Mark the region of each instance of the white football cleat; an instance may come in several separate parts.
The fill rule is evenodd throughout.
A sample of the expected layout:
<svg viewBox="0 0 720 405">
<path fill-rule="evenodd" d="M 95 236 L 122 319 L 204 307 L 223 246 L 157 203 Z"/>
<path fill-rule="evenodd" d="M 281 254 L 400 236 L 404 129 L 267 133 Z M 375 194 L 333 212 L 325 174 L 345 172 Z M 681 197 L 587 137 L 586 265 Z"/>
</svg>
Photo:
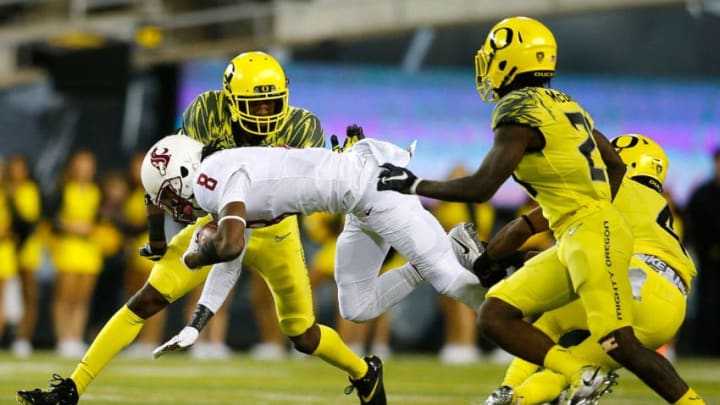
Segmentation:
<svg viewBox="0 0 720 405">
<path fill-rule="evenodd" d="M 579 371 L 570 388 L 569 405 L 596 405 L 601 397 L 611 392 L 613 387 L 618 384 L 617 380 L 618 374 L 613 371 L 607 372 L 598 366 L 585 366 Z"/>
<path fill-rule="evenodd" d="M 485 400 L 484 405 L 512 405 L 513 402 L 514 392 L 512 388 L 505 385 L 498 388 L 490 394 L 490 396 Z"/>
<path fill-rule="evenodd" d="M 473 264 L 486 250 L 482 243 L 477 239 L 477 231 L 473 223 L 463 222 L 452 228 L 448 233 L 454 253 L 459 263 L 469 271 L 473 271 Z"/>
</svg>

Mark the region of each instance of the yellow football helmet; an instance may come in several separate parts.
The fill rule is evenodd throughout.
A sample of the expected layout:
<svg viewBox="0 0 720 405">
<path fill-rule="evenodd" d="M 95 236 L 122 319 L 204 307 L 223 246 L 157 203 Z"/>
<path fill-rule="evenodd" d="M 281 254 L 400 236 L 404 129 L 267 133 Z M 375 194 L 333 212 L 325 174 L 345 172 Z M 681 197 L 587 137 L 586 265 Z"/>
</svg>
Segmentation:
<svg viewBox="0 0 720 405">
<path fill-rule="evenodd" d="M 483 100 L 491 102 L 499 99 L 498 90 L 512 83 L 518 74 L 533 72 L 534 76 L 549 79 L 554 76 L 557 54 L 557 45 L 553 34 L 545 25 L 538 21 L 527 17 L 511 17 L 501 21 L 492 28 L 483 45 L 478 51 L 475 57 L 476 85 L 478 91 Z"/>
<path fill-rule="evenodd" d="M 247 52 L 234 57 L 226 67 L 223 78 L 223 91 L 227 98 L 232 120 L 239 123 L 242 129 L 253 135 L 266 136 L 275 134 L 282 126 L 288 114 L 288 99 L 289 95 L 288 82 L 284 70 L 277 60 L 263 52 Z M 252 102 L 269 101 L 274 102 L 274 110 L 268 115 L 257 115 L 252 112 Z"/>
<path fill-rule="evenodd" d="M 638 176 L 648 177 L 658 183 L 660 190 L 665 180 L 669 162 L 666 154 L 660 145 L 648 137 L 640 134 L 624 134 L 612 139 L 611 142 L 623 161 L 627 166 L 627 170 L 626 175 L 631 178 Z"/>
</svg>

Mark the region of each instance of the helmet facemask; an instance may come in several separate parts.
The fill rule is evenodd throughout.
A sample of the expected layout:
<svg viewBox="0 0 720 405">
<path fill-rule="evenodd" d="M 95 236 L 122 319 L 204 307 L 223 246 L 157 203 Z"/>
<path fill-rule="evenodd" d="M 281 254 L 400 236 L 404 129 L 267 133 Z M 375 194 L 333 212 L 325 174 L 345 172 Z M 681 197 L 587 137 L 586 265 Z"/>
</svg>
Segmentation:
<svg viewBox="0 0 720 405">
<path fill-rule="evenodd" d="M 199 210 L 195 205 L 194 198 L 191 196 L 187 198 L 182 197 L 180 191 L 182 187 L 182 179 L 179 177 L 174 177 L 165 180 L 161 185 L 158 194 L 153 202 L 155 206 L 161 207 L 171 214 L 174 220 L 180 223 L 187 224 L 195 222 Z"/>
<path fill-rule="evenodd" d="M 232 94 L 228 101 L 228 105 L 231 113 L 232 120 L 238 123 L 244 131 L 254 135 L 265 136 L 276 133 L 283 126 L 287 113 L 287 101 L 289 92 L 286 88 L 284 91 L 274 93 L 267 95 L 248 96 L 236 95 Z M 273 112 L 268 115 L 257 115 L 252 113 L 253 104 L 262 102 L 273 102 Z"/>
<path fill-rule="evenodd" d="M 281 129 L 287 117 L 289 108 L 288 101 L 289 97 L 288 80 L 280 64 L 271 56 L 262 52 L 247 52 L 234 57 L 226 68 L 223 78 L 223 89 L 231 115 L 231 119 L 235 122 L 246 132 L 253 135 L 262 136 L 274 135 Z M 254 109 L 254 103 L 273 102 L 272 111 L 268 114 L 259 114 Z"/>
<path fill-rule="evenodd" d="M 141 167 L 141 179 L 143 186 L 153 205 L 163 208 L 172 215 L 174 220 L 181 223 L 191 223 L 204 213 L 197 205 L 193 195 L 193 183 L 196 171 L 200 165 L 203 147 L 201 143 L 185 135 L 171 135 L 163 138 L 150 148 L 143 160 Z"/>
<path fill-rule="evenodd" d="M 497 96 L 494 92 L 494 87 L 492 81 L 488 76 L 488 66 L 492 61 L 494 54 L 492 51 L 486 52 L 483 46 L 477 53 L 475 57 L 476 88 L 481 97 L 485 101 L 497 101 Z"/>
</svg>

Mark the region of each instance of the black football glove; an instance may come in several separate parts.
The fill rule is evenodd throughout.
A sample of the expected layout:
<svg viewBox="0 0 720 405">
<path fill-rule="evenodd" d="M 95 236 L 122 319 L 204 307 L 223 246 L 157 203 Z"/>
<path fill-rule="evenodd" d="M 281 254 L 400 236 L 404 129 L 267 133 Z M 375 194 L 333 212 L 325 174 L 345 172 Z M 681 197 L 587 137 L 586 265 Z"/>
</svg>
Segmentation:
<svg viewBox="0 0 720 405">
<path fill-rule="evenodd" d="M 496 260 L 490 259 L 486 250 L 478 257 L 473 266 L 473 271 L 480 281 L 482 287 L 490 288 L 522 266 L 524 261 L 525 252 L 518 251 L 502 259 Z M 484 241 L 483 245 L 487 246 Z"/>
<path fill-rule="evenodd" d="M 403 167 L 399 167 L 389 163 L 385 163 L 379 167 L 383 168 L 378 177 L 377 191 L 392 190 L 408 194 L 414 194 L 417 185 L 421 180 L 408 169 Z"/>
<path fill-rule="evenodd" d="M 346 137 L 343 145 L 340 147 L 338 138 L 335 134 L 331 135 L 330 139 L 332 150 L 335 152 L 341 153 L 349 148 L 359 141 L 365 138 L 364 132 L 362 127 L 355 124 L 352 124 L 346 128 Z"/>
<path fill-rule="evenodd" d="M 167 246 L 165 245 L 160 249 L 154 249 L 149 242 L 148 242 L 138 250 L 139 255 L 148 259 L 152 261 L 159 261 L 163 256 L 167 250 Z"/>
</svg>

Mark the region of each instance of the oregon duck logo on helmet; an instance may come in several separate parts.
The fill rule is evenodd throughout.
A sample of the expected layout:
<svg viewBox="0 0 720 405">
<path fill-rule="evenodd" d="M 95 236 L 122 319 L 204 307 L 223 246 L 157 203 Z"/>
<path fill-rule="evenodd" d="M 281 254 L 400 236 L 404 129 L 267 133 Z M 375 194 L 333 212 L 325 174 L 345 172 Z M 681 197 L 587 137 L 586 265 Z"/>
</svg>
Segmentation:
<svg viewBox="0 0 720 405">
<path fill-rule="evenodd" d="M 511 84 L 519 74 L 534 72 L 535 77 L 552 78 L 555 71 L 557 52 L 557 44 L 551 31 L 539 21 L 525 17 L 511 17 L 501 21 L 492 28 L 483 45 L 478 51 L 475 57 L 476 85 L 478 91 L 484 101 L 495 101 L 499 99 L 498 90 Z"/>
<path fill-rule="evenodd" d="M 631 178 L 636 177 L 644 177 L 650 179 L 655 187 L 661 190 L 665 180 L 669 162 L 666 154 L 661 146 L 648 137 L 640 134 L 624 134 L 612 139 L 611 143 L 620 156 L 623 161 L 627 166 L 626 176 Z"/>
</svg>

